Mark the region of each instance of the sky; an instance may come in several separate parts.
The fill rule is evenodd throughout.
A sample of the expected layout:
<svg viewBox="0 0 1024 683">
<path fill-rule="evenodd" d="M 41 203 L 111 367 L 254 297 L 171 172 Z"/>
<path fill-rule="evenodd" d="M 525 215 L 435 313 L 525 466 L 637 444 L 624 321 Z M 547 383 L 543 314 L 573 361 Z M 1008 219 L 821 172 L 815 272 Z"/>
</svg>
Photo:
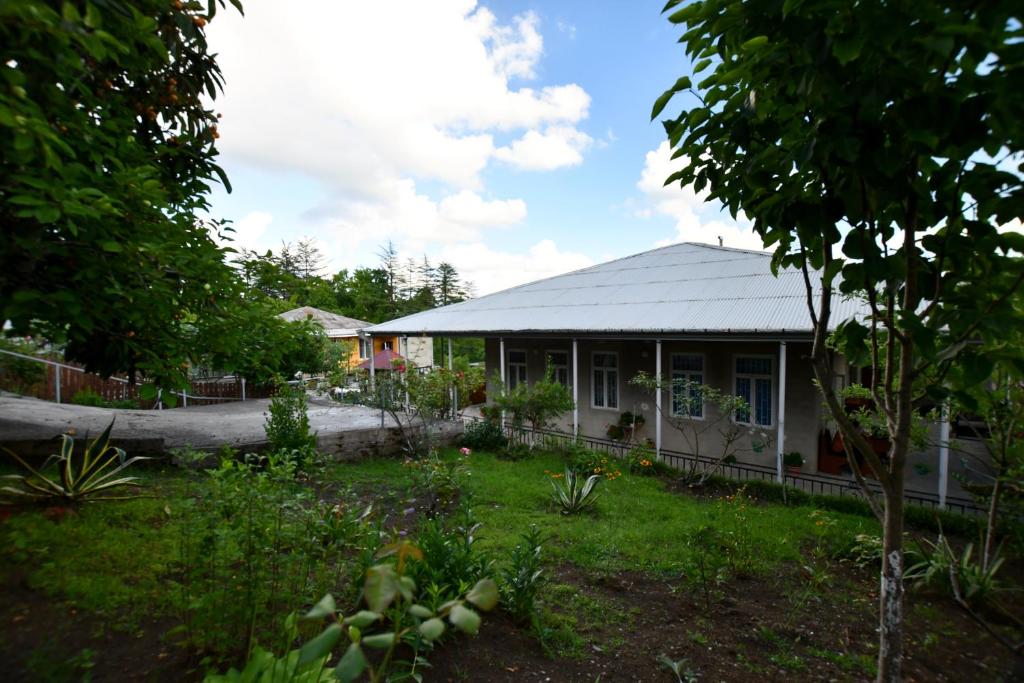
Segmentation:
<svg viewBox="0 0 1024 683">
<path fill-rule="evenodd" d="M 305 237 L 313 239 L 327 258 L 327 272 L 376 265 L 379 246 L 391 239 L 403 257 L 452 263 L 480 295 L 679 241 L 698 241 L 748 249 L 761 246 L 748 225 L 687 188 L 662 186 L 675 167 L 660 123 L 648 121 L 655 98 L 691 69 L 674 28 L 660 13 L 664 1 L 555 2 L 444 0 L 394 2 L 307 0 L 301 3 L 249 0 L 244 19 L 231 9 L 218 14 L 207 30 L 226 80 L 225 92 L 213 105 L 222 116 L 218 146 L 233 192 L 218 188 L 212 195 L 212 216 L 233 221 L 236 246 L 264 251 Z"/>
</svg>

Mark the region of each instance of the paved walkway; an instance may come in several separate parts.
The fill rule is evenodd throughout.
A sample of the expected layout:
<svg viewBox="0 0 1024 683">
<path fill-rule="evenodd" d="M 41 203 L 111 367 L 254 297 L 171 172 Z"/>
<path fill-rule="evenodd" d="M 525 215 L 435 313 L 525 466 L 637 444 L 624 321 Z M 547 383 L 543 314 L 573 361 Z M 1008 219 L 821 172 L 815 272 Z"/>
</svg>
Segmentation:
<svg viewBox="0 0 1024 683">
<path fill-rule="evenodd" d="M 135 441 L 162 440 L 163 450 L 188 446 L 200 449 L 216 449 L 225 444 L 239 449 L 258 448 L 266 443 L 264 424 L 270 399 L 228 402 L 215 405 L 159 410 L 122 410 L 53 403 L 0 392 L 0 443 L 51 442 L 70 429 L 78 437 L 98 435 L 114 419 L 113 439 L 129 442 Z M 342 405 L 326 399 L 311 397 L 307 403 L 311 431 L 317 432 L 321 447 L 343 443 L 346 436 L 377 433 L 382 427 L 381 411 L 361 406 Z M 383 426 L 389 431 L 394 428 L 394 422 L 385 415 Z"/>
</svg>

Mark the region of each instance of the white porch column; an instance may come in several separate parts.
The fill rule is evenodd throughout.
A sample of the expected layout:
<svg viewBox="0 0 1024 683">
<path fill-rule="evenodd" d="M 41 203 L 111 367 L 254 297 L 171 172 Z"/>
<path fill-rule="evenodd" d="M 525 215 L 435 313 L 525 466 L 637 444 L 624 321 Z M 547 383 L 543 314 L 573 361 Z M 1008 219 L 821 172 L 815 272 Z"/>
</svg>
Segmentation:
<svg viewBox="0 0 1024 683">
<path fill-rule="evenodd" d="M 409 341 L 407 336 L 405 336 L 400 339 L 400 348 L 401 354 L 405 361 L 404 365 L 405 369 L 405 377 L 403 377 L 404 391 L 404 405 L 407 412 L 410 410 L 410 402 L 408 386 L 408 374 L 412 368 L 410 367 L 409 350 Z"/>
<path fill-rule="evenodd" d="M 944 403 L 941 408 L 939 444 L 939 478 L 938 487 L 939 509 L 945 509 L 948 490 L 948 475 L 949 445 L 950 429 L 948 409 L 948 404 Z"/>
<path fill-rule="evenodd" d="M 783 456 L 785 445 L 785 409 L 786 387 L 786 341 L 780 341 L 779 346 L 779 373 L 778 406 L 777 413 L 778 417 L 777 434 L 777 480 L 780 484 L 784 481 L 783 472 Z"/>
<path fill-rule="evenodd" d="M 241 381 L 241 399 L 243 402 L 246 401 L 246 378 L 242 376 Z"/>
<path fill-rule="evenodd" d="M 505 342 L 502 336 L 499 340 L 499 354 L 500 378 L 502 386 L 501 390 L 504 391 L 506 386 L 505 348 Z M 503 410 L 501 413 L 501 422 L 504 427 L 505 415 Z"/>
<path fill-rule="evenodd" d="M 655 397 L 655 429 L 656 459 L 661 461 L 662 437 L 662 405 L 663 391 L 661 387 L 662 375 L 662 341 L 658 338 L 655 342 L 655 373 L 657 380 L 658 386 Z"/>
<path fill-rule="evenodd" d="M 574 338 L 572 342 L 572 396 L 574 405 L 573 410 L 573 434 L 574 438 L 578 438 L 579 434 L 579 414 L 578 401 L 579 397 L 578 376 L 578 371 L 579 367 L 578 360 L 578 340 Z"/>
<path fill-rule="evenodd" d="M 458 414 L 458 397 L 457 388 L 454 383 L 454 376 L 452 376 L 452 389 L 451 393 L 452 407 L 452 417 L 455 418 Z M 453 371 L 453 361 L 452 338 L 448 336 L 447 340 L 448 362 L 448 369 L 450 373 Z"/>
<path fill-rule="evenodd" d="M 58 364 L 54 365 L 55 389 L 55 395 L 56 403 L 60 404 L 62 402 L 61 389 L 61 376 L 62 366 Z"/>
<path fill-rule="evenodd" d="M 371 391 L 375 390 L 375 373 L 374 348 L 372 336 L 368 334 L 367 338 L 369 349 L 369 353 L 370 385 Z"/>
</svg>

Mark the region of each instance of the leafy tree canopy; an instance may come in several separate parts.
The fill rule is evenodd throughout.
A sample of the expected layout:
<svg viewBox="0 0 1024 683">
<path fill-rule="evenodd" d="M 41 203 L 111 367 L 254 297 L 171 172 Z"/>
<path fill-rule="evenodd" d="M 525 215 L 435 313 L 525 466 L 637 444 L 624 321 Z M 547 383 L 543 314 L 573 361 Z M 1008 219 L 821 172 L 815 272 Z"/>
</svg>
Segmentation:
<svg viewBox="0 0 1024 683">
<path fill-rule="evenodd" d="M 124 371 L 143 374 L 164 385 L 180 385 L 204 327 L 230 314 L 223 304 L 235 290 L 235 279 L 207 226 L 198 217 L 208 208 L 207 193 L 212 180 L 227 181 L 216 162 L 217 115 L 208 105 L 222 87 L 221 72 L 209 51 L 203 29 L 224 1 L 211 0 L 208 6 L 164 0 L 81 0 L 61 2 L 25 0 L 0 4 L 0 212 L 5 238 L 0 244 L 0 318 L 10 321 L 15 333 L 35 333 L 65 344 L 67 356 L 102 374 Z"/>
</svg>

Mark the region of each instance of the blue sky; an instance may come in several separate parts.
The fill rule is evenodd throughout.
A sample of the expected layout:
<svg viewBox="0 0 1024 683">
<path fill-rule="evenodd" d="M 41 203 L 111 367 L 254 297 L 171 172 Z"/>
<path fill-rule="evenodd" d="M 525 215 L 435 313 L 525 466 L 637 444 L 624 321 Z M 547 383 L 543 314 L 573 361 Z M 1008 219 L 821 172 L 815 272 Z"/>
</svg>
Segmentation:
<svg viewBox="0 0 1024 683">
<path fill-rule="evenodd" d="M 428 3 L 340 3 L 321 0 L 304 3 L 301 14 L 289 3 L 247 3 L 245 19 L 220 14 L 209 30 L 227 79 L 226 93 L 215 105 L 223 114 L 220 149 L 235 191 L 213 193 L 213 214 L 236 222 L 239 244 L 262 249 L 305 236 L 314 238 L 330 260 L 330 270 L 374 264 L 379 243 L 391 238 L 404 256 L 450 261 L 484 293 L 683 239 L 750 247 L 757 243 L 747 229 L 689 190 L 659 187 L 672 168 L 661 125 L 647 120 L 654 99 L 690 67 L 677 41 L 679 31 L 660 16 L 661 2 L 541 2 L 446 0 Z"/>
</svg>

